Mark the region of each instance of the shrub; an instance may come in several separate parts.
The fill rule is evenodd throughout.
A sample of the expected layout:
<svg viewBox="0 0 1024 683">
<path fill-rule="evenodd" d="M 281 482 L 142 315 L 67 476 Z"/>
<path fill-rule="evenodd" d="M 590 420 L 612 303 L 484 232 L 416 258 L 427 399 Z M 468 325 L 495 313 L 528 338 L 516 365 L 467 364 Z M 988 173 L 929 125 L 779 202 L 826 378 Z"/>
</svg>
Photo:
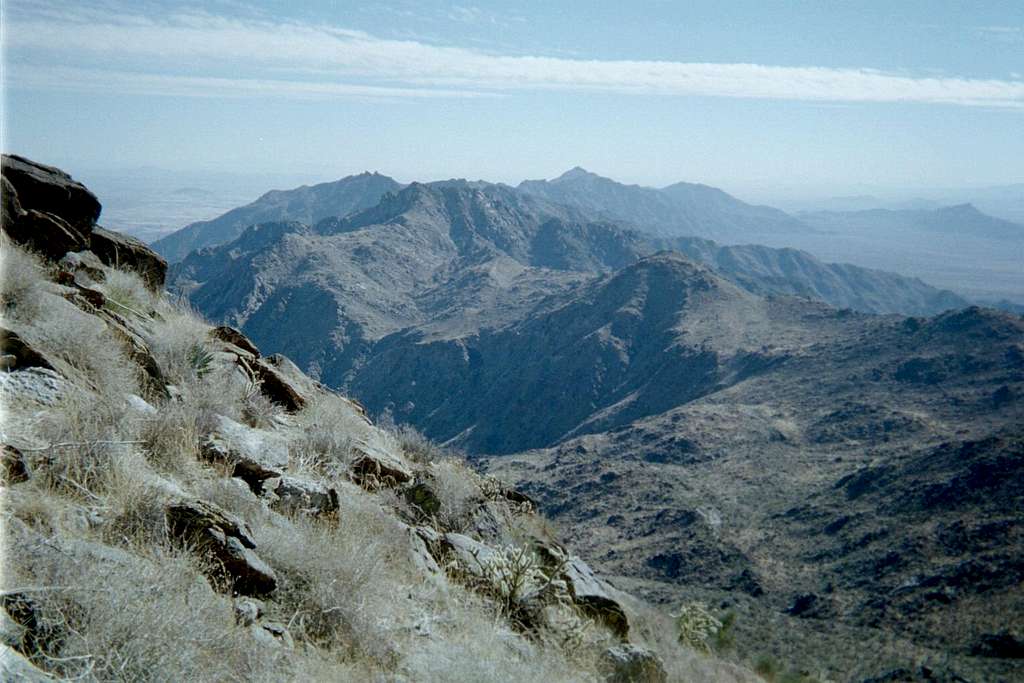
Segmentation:
<svg viewBox="0 0 1024 683">
<path fill-rule="evenodd" d="M 298 469 L 329 478 L 339 478 L 347 471 L 352 459 L 352 445 L 354 440 L 371 429 L 349 404 L 333 395 L 324 394 L 309 402 L 303 410 L 296 415 L 301 432 L 294 441 L 291 453 L 293 461 Z"/>
<path fill-rule="evenodd" d="M 724 624 L 712 615 L 702 603 L 690 603 L 682 606 L 678 615 L 675 616 L 677 625 L 679 642 L 701 652 L 710 653 L 710 647 L 707 640 L 720 631 Z"/>
</svg>

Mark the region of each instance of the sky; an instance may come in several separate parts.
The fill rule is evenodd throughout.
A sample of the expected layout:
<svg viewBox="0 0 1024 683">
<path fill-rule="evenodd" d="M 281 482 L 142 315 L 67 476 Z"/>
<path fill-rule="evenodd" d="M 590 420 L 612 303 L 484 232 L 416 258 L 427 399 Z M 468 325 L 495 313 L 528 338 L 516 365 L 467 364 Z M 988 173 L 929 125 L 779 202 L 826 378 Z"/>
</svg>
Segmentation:
<svg viewBox="0 0 1024 683">
<path fill-rule="evenodd" d="M 201 3 L 7 0 L 3 3 L 3 149 L 77 172 L 130 172 L 138 167 L 331 179 L 372 169 L 406 181 L 461 177 L 506 182 L 553 177 L 576 165 L 622 181 L 657 186 L 682 180 L 712 184 L 743 195 L 768 192 L 846 194 L 867 187 L 966 187 L 1024 182 L 1024 2 L 865 1 L 559 2 L 311 2 L 215 0 Z"/>
</svg>

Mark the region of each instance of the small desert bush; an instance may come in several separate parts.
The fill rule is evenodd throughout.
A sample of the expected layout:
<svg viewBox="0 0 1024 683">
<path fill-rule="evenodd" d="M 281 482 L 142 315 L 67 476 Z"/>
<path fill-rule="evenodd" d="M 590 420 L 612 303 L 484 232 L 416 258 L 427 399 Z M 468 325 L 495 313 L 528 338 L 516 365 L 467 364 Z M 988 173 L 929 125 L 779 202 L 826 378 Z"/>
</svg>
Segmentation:
<svg viewBox="0 0 1024 683">
<path fill-rule="evenodd" d="M 210 327 L 186 303 L 162 300 L 157 307 L 158 317 L 150 324 L 151 332 L 147 335 L 146 343 L 168 381 L 175 385 L 186 385 L 203 378 L 213 367 L 213 358 L 208 338 Z"/>
<path fill-rule="evenodd" d="M 437 445 L 411 425 L 407 424 L 394 425 L 388 430 L 398 443 L 403 454 L 411 461 L 424 464 L 438 461 L 452 456 L 451 452 Z"/>
<path fill-rule="evenodd" d="M 43 587 L 29 595 L 38 621 L 43 623 L 45 635 L 28 654 L 35 664 L 65 680 L 246 680 L 282 674 L 279 654 L 258 645 L 247 633 L 235 626 L 231 601 L 214 593 L 186 555 L 159 548 L 152 559 L 129 555 L 96 543 L 77 543 L 63 548 L 59 540 L 48 543 L 52 550 L 32 554 L 33 565 L 14 569 L 22 585 Z"/>
<path fill-rule="evenodd" d="M 40 414 L 34 425 L 34 436 L 43 443 L 34 453 L 38 472 L 46 483 L 53 489 L 91 500 L 99 500 L 101 495 L 111 489 L 111 476 L 118 458 L 123 458 L 135 444 L 135 424 L 125 417 L 125 406 L 123 401 L 102 394 L 98 395 L 75 389 L 67 393 L 56 406 Z"/>
<path fill-rule="evenodd" d="M 284 414 L 282 407 L 272 401 L 259 391 L 259 387 L 254 385 L 243 397 L 241 408 L 241 416 L 244 422 L 251 427 L 261 429 L 272 428 L 276 423 L 278 418 Z"/>
<path fill-rule="evenodd" d="M 472 514 L 484 499 L 481 487 L 481 477 L 460 462 L 450 458 L 432 464 L 430 468 L 431 485 L 439 503 L 437 514 L 437 520 L 440 527 L 445 530 L 459 532 L 464 530 L 470 522 Z"/>
<path fill-rule="evenodd" d="M 711 649 L 709 640 L 722 629 L 723 625 L 702 603 L 690 603 L 682 606 L 676 618 L 679 642 L 701 652 L 710 653 Z"/>
<path fill-rule="evenodd" d="M 132 271 L 117 269 L 109 269 L 102 284 L 101 288 L 107 299 L 107 306 L 119 314 L 132 313 L 146 318 L 157 306 L 158 298 L 146 285 L 140 276 Z"/>
<path fill-rule="evenodd" d="M 0 240 L 0 313 L 6 318 L 28 324 L 37 317 L 40 311 L 40 305 L 47 277 L 47 268 L 37 256 L 12 244 L 3 236 Z"/>
<path fill-rule="evenodd" d="M 231 368 L 219 368 L 178 387 L 180 394 L 177 399 L 163 401 L 157 414 L 142 417 L 139 433 L 149 460 L 160 470 L 171 473 L 180 473 L 188 469 L 198 457 L 202 439 L 216 427 L 220 415 L 234 419 L 239 417 L 244 393 L 238 386 L 232 383 Z"/>
</svg>

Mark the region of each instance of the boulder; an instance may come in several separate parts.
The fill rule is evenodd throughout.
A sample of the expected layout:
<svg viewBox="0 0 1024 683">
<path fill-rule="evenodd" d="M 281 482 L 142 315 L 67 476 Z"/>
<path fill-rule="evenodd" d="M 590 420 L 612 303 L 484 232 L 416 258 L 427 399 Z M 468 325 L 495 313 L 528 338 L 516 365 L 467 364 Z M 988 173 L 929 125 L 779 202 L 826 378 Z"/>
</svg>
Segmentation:
<svg viewBox="0 0 1024 683">
<path fill-rule="evenodd" d="M 629 621 L 624 607 L 618 596 L 618 591 L 605 581 L 597 577 L 586 563 L 578 557 L 570 556 L 564 566 L 562 577 L 565 581 L 575 603 L 610 628 L 614 634 L 624 641 L 629 637 Z"/>
<path fill-rule="evenodd" d="M 263 605 L 261 601 L 250 598 L 240 598 L 235 600 L 234 606 L 235 618 L 236 623 L 245 626 L 250 626 L 258 621 L 263 615 Z"/>
<path fill-rule="evenodd" d="M 447 533 L 442 536 L 443 541 L 442 545 L 447 550 L 457 559 L 462 568 L 475 576 L 482 576 L 482 567 L 496 556 L 496 551 L 492 548 L 469 537 L 458 533 Z"/>
<path fill-rule="evenodd" d="M 16 155 L 2 155 L 2 175 L 14 189 L 21 207 L 27 211 L 35 209 L 55 214 L 71 225 L 87 235 L 100 215 L 101 205 L 95 196 L 79 182 L 73 180 L 70 175 L 56 168 L 44 165 Z"/>
<path fill-rule="evenodd" d="M 0 444 L 0 484 L 7 485 L 24 482 L 30 478 L 30 473 L 24 456 L 20 450 L 13 446 L 6 444 Z"/>
<path fill-rule="evenodd" d="M 70 385 L 58 372 L 47 368 L 37 367 L 30 367 L 24 370 L 8 371 L 0 372 L 0 403 L 8 405 L 15 405 L 25 403 L 33 403 L 43 406 L 53 406 L 68 392 Z"/>
<path fill-rule="evenodd" d="M 319 515 L 334 512 L 339 509 L 339 500 L 337 490 L 319 483 L 288 476 L 281 476 L 272 490 L 276 497 L 272 504 L 274 508 L 291 513 L 300 512 L 311 515 Z M 270 488 L 272 482 L 264 488 Z"/>
<path fill-rule="evenodd" d="M 259 384 L 260 392 L 274 403 L 279 405 L 289 412 L 296 412 L 302 409 L 306 403 L 306 399 L 281 373 L 264 361 L 257 359 L 252 364 L 252 370 Z"/>
<path fill-rule="evenodd" d="M 660 659 L 653 651 L 631 644 L 621 644 L 609 648 L 603 653 L 602 662 L 607 673 L 605 680 L 609 683 L 667 683 L 667 674 L 663 664 Z"/>
<path fill-rule="evenodd" d="M 107 230 L 96 226 L 92 231 L 89 243 L 90 250 L 106 265 L 125 270 L 132 270 L 140 275 L 151 290 L 158 291 L 163 288 L 167 269 L 167 262 L 145 244 L 136 238 Z"/>
<path fill-rule="evenodd" d="M 402 459 L 379 446 L 363 441 L 357 441 L 353 447 L 354 456 L 350 469 L 350 475 L 353 480 L 366 488 L 393 487 L 411 481 L 413 477 L 413 473 L 411 469 Z"/>
<path fill-rule="evenodd" d="M 286 626 L 277 622 L 263 622 L 251 625 L 250 629 L 255 639 L 264 644 L 274 647 L 283 647 L 289 649 L 294 648 L 294 641 Z"/>
<path fill-rule="evenodd" d="M 83 275 L 93 282 L 103 282 L 106 277 L 106 272 L 103 268 L 103 264 L 95 254 L 90 251 L 83 251 L 79 252 L 68 252 L 60 260 L 58 264 L 61 268 L 72 273 L 76 276 Z"/>
<path fill-rule="evenodd" d="M 218 416 L 215 427 L 206 436 L 201 445 L 201 455 L 208 460 L 228 465 L 234 469 L 233 474 L 249 482 L 252 477 L 262 480 L 279 476 L 287 469 L 289 462 L 288 445 L 285 438 L 273 432 L 251 428 L 223 416 Z"/>
<path fill-rule="evenodd" d="M 208 574 L 215 585 L 227 585 L 236 593 L 244 595 L 266 595 L 276 590 L 277 580 L 274 571 L 253 551 L 256 546 L 249 528 L 243 521 L 213 504 L 199 500 L 171 503 L 165 510 L 168 529 L 171 535 L 208 561 Z"/>
<path fill-rule="evenodd" d="M 2 202 L 2 209 L 0 209 L 0 227 L 6 233 L 25 212 L 18 200 L 14 187 L 6 177 L 0 177 L 0 202 Z"/>
</svg>

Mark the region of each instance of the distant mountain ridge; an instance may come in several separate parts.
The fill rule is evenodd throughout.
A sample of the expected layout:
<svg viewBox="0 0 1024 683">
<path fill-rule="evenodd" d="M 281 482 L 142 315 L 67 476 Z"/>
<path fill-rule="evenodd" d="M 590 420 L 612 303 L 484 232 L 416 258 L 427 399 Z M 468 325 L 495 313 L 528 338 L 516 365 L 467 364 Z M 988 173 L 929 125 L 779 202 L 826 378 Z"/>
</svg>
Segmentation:
<svg viewBox="0 0 1024 683">
<path fill-rule="evenodd" d="M 1024 241 L 1024 225 L 987 215 L 969 203 L 929 209 L 870 209 L 858 211 L 830 211 L 808 212 L 799 214 L 802 219 L 823 230 L 896 231 L 913 231 L 962 237 L 1012 241 Z"/>
<path fill-rule="evenodd" d="M 335 181 L 283 191 L 273 190 L 266 193 L 250 204 L 234 209 L 214 219 L 191 224 L 154 242 L 152 247 L 171 262 L 180 261 L 191 251 L 232 241 L 252 224 L 291 219 L 311 224 L 330 216 L 345 215 L 354 211 L 375 205 L 385 193 L 399 190 L 404 186 L 391 178 L 377 173 L 366 172 Z"/>
<path fill-rule="evenodd" d="M 595 211 L 614 220 L 626 222 L 642 230 L 649 231 L 659 236 L 698 236 L 731 243 L 756 243 L 760 235 L 813 231 L 810 227 L 778 209 L 747 204 L 716 188 L 705 185 L 680 182 L 661 189 L 623 184 L 590 172 L 579 166 L 552 180 L 525 181 L 517 187 L 521 191 L 584 210 Z"/>
</svg>

